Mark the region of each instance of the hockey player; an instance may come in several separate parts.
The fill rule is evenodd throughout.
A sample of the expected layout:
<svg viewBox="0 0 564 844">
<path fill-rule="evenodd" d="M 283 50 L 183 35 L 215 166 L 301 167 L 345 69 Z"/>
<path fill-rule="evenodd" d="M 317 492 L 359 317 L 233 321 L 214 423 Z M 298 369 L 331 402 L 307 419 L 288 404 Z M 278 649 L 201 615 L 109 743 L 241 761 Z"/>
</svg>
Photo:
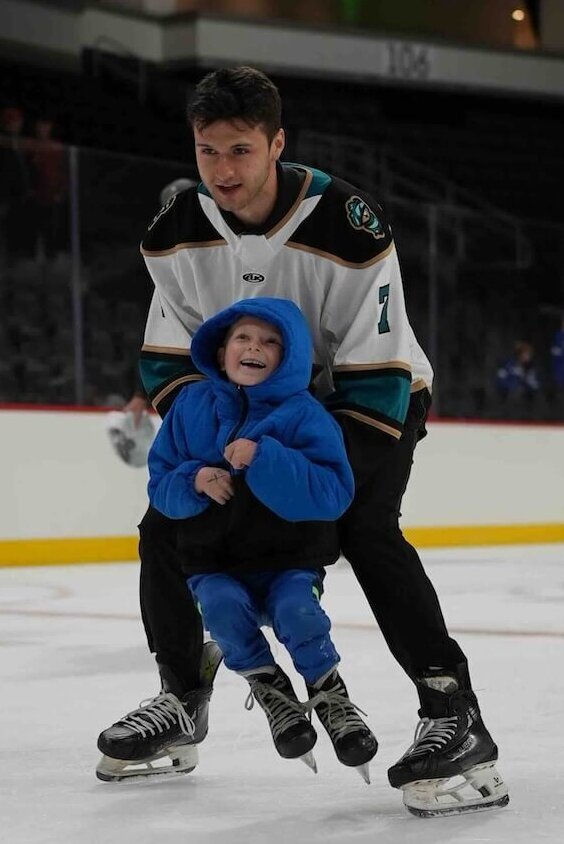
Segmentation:
<svg viewBox="0 0 564 844">
<path fill-rule="evenodd" d="M 293 300 L 305 314 L 313 336 L 318 392 L 341 425 L 355 478 L 355 500 L 339 522 L 339 542 L 365 594 L 392 654 L 417 686 L 420 721 L 412 747 L 388 772 L 391 785 L 403 789 L 405 806 L 421 815 L 488 808 L 508 802 L 507 790 L 495 768 L 498 750 L 482 721 L 463 652 L 447 631 L 438 599 L 414 548 L 406 542 L 399 527 L 400 506 L 418 440 L 424 436 L 433 372 L 408 323 L 397 253 L 382 207 L 364 191 L 307 165 L 279 163 L 284 145 L 279 91 L 263 73 L 249 67 L 212 72 L 199 83 L 189 106 L 201 184 L 176 196 L 154 217 L 141 247 L 155 286 L 141 358 L 142 379 L 155 408 L 164 416 L 180 388 L 202 378 L 186 350 L 201 322 L 243 297 L 276 296 Z M 134 760 L 146 763 L 182 742 L 185 768 L 197 765 L 197 746 L 207 731 L 207 709 L 197 705 L 210 691 L 199 683 L 202 646 L 202 625 L 185 593 L 185 583 L 175 553 L 176 524 L 150 508 L 140 524 L 141 606 L 150 649 L 156 654 L 163 694 L 100 734 L 98 746 L 105 755 L 98 769 L 102 774 L 114 765 Z M 165 694 L 196 724 L 192 740 L 183 733 L 180 713 L 155 726 L 151 716 Z M 448 780 L 462 774 L 462 783 L 450 791 Z"/>
<path fill-rule="evenodd" d="M 308 390 L 312 368 L 312 344 L 307 324 L 298 308 L 287 300 L 264 297 L 240 301 L 206 321 L 195 334 L 191 347 L 192 362 L 209 379 L 182 390 L 167 415 L 149 454 L 149 496 L 152 506 L 171 519 L 182 519 L 176 534 L 183 568 L 207 629 L 222 649 L 226 666 L 244 676 L 250 684 L 249 704 L 256 700 L 266 713 L 276 749 L 285 758 L 301 758 L 315 770 L 312 749 L 318 737 L 305 711 L 314 707 L 342 763 L 357 768 L 368 783 L 368 763 L 377 751 L 377 742 L 351 702 L 337 668 L 339 658 L 329 634 L 330 622 L 319 603 L 325 567 L 339 558 L 339 542 L 335 523 L 353 500 L 354 482 L 339 426 Z M 269 623 L 306 681 L 310 704 L 306 709 L 299 703 L 289 678 L 276 663 L 259 625 Z"/>
</svg>

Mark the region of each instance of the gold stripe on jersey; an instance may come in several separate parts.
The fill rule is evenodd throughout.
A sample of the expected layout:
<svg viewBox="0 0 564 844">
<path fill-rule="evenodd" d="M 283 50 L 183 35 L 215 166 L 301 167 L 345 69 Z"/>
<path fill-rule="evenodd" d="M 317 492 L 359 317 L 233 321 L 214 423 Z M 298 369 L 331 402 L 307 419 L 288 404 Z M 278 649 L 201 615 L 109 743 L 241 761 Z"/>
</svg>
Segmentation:
<svg viewBox="0 0 564 844">
<path fill-rule="evenodd" d="M 162 257 L 174 254 L 184 249 L 192 249 L 207 248 L 227 245 L 227 241 L 222 238 L 210 241 L 194 242 L 183 242 L 175 245 L 165 250 L 153 251 L 144 249 L 142 245 L 140 247 L 140 251 L 143 256 L 150 257 Z"/>
<path fill-rule="evenodd" d="M 205 380 L 205 376 L 198 374 L 192 374 L 177 378 L 152 398 L 152 404 L 156 411 L 157 409 L 160 402 L 181 385 L 193 382 Z"/>
<path fill-rule="evenodd" d="M 431 389 L 429 386 L 422 378 L 417 378 L 411 385 L 410 392 L 413 393 L 426 389 L 431 393 Z"/>
<path fill-rule="evenodd" d="M 393 242 L 383 251 L 365 262 L 357 263 L 347 261 L 331 253 L 288 240 L 284 245 L 286 247 L 309 253 L 329 260 L 341 266 L 356 269 L 363 269 L 374 265 L 388 257 L 395 248 Z"/>
<path fill-rule="evenodd" d="M 376 428 L 399 440 L 403 432 L 371 417 L 352 410 L 340 409 L 333 411 L 334 415 L 340 414 L 349 416 L 363 423 Z"/>
<path fill-rule="evenodd" d="M 378 370 L 399 369 L 411 373 L 411 367 L 407 362 L 401 361 L 386 361 L 388 362 L 377 363 L 355 364 L 343 364 L 332 367 L 332 372 L 370 372 Z"/>
<path fill-rule="evenodd" d="M 276 234 L 279 230 L 283 228 L 291 217 L 296 213 L 306 194 L 313 179 L 313 175 L 310 171 L 306 171 L 306 173 L 303 184 L 297 197 L 293 205 L 276 225 L 264 235 L 269 238 Z"/>
<path fill-rule="evenodd" d="M 165 354 L 185 356 L 185 357 L 190 356 L 190 352 L 187 348 L 177 347 L 159 346 L 144 344 L 142 347 L 142 351 L 154 353 L 161 353 Z"/>
</svg>

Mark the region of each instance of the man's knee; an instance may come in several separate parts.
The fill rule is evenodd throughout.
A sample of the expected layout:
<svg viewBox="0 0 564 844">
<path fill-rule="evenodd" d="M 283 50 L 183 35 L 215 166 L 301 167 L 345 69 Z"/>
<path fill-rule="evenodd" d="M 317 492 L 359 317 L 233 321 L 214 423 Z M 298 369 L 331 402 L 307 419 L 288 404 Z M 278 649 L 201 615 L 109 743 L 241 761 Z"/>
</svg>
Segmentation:
<svg viewBox="0 0 564 844">
<path fill-rule="evenodd" d="M 339 539 L 342 552 L 348 559 L 348 551 L 358 553 L 357 549 L 373 548 L 403 540 L 399 522 L 400 513 L 396 510 L 359 507 L 356 511 L 349 512 L 339 523 Z"/>
<path fill-rule="evenodd" d="M 138 526 L 140 537 L 142 541 L 155 541 L 164 537 L 169 541 L 171 536 L 175 536 L 175 522 L 162 514 L 150 505 Z"/>
</svg>

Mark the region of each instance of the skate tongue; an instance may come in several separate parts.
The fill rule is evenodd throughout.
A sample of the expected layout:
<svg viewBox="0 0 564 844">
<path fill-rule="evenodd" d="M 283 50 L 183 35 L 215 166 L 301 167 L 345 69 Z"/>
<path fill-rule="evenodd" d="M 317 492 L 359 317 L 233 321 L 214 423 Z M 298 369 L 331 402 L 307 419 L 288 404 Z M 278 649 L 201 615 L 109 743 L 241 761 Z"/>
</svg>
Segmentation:
<svg viewBox="0 0 564 844">
<path fill-rule="evenodd" d="M 253 681 L 257 681 L 269 684 L 273 682 L 276 672 L 276 666 L 265 665 L 254 669 L 237 672 L 242 676 L 250 683 Z"/>
<path fill-rule="evenodd" d="M 337 678 L 337 673 L 334 666 L 331 669 L 321 676 L 318 680 L 313 683 L 312 688 L 316 690 L 327 690 L 331 688 Z"/>
<path fill-rule="evenodd" d="M 447 675 L 437 675 L 433 676 L 426 676 L 421 678 L 420 682 L 429 688 L 447 695 L 452 694 L 458 690 L 459 686 L 457 681 L 454 677 Z"/>
<path fill-rule="evenodd" d="M 417 682 L 418 689 L 421 706 L 419 713 L 420 717 L 434 718 L 447 717 L 450 713 L 450 702 L 453 696 L 459 689 L 459 685 L 456 679 L 451 675 L 439 673 L 431 674 L 421 677 Z"/>
</svg>

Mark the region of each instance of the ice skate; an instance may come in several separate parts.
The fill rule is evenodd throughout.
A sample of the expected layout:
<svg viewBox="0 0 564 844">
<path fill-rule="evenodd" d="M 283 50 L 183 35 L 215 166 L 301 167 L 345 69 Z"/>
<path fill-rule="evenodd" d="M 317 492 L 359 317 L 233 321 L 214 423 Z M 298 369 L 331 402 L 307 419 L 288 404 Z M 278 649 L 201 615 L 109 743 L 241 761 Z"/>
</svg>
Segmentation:
<svg viewBox="0 0 564 844">
<path fill-rule="evenodd" d="M 307 686 L 308 694 L 310 698 L 309 707 L 315 709 L 318 717 L 331 739 L 338 759 L 344 765 L 355 768 L 366 783 L 370 784 L 369 771 L 369 762 L 376 754 L 378 747 L 377 739 L 358 714 L 360 710 L 349 699 L 346 686 L 338 673 L 335 669 L 312 686 Z"/>
<path fill-rule="evenodd" d="M 419 712 L 421 719 L 416 730 L 414 742 L 402 757 L 388 772 L 390 785 L 403 790 L 404 804 L 409 811 L 421 817 L 436 817 L 505 806 L 509 801 L 508 790 L 495 765 L 498 755 L 498 749 L 483 723 L 475 694 L 468 688 L 461 688 L 460 677 L 432 674 L 419 681 L 418 685 L 422 707 Z"/>
<path fill-rule="evenodd" d="M 213 688 L 213 682 L 223 656 L 216 643 L 211 641 L 204 644 L 200 670 L 200 686 L 182 695 L 174 674 L 167 666 L 160 666 L 162 689 L 160 694 L 148 701 L 102 732 L 98 739 L 98 749 L 104 754 L 96 769 L 96 776 L 103 781 L 119 781 L 127 778 L 160 775 L 176 775 L 192 772 L 198 763 L 198 745 L 206 737 L 208 729 L 208 710 Z"/>
<path fill-rule="evenodd" d="M 250 684 L 250 691 L 245 706 L 250 710 L 256 701 L 265 712 L 276 749 L 283 758 L 290 759 L 298 758 L 317 774 L 317 766 L 312 751 L 317 739 L 317 735 L 310 721 L 305 714 L 303 705 L 298 701 L 290 680 L 279 666 L 272 667 L 268 666 L 256 672 L 243 674 Z"/>
</svg>

